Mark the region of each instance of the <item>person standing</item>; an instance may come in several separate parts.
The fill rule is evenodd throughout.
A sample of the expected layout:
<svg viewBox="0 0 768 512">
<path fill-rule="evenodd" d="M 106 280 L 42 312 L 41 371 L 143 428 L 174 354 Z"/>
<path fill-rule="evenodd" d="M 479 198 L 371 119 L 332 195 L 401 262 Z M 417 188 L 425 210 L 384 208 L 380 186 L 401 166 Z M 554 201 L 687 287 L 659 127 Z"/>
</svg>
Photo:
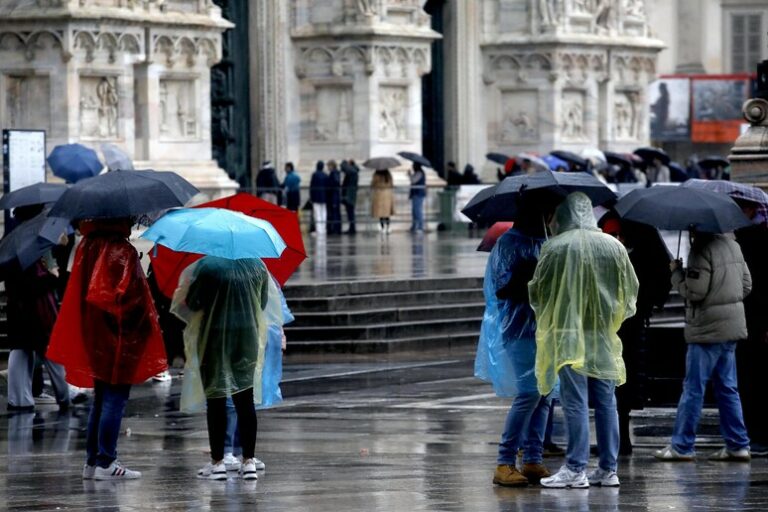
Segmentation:
<svg viewBox="0 0 768 512">
<path fill-rule="evenodd" d="M 284 188 L 286 196 L 286 208 L 291 211 L 298 212 L 301 204 L 300 189 L 301 178 L 295 171 L 292 161 L 285 164 L 285 176 L 282 187 Z"/>
<path fill-rule="evenodd" d="M 264 200 L 277 205 L 281 204 L 281 199 L 280 195 L 281 189 L 274 167 L 271 161 L 265 161 L 262 166 L 257 175 L 256 182 L 256 186 L 257 196 Z"/>
<path fill-rule="evenodd" d="M 638 282 L 625 247 L 613 237 L 600 232 L 594 217 L 590 199 L 584 193 L 574 192 L 556 209 L 552 229 L 556 235 L 543 245 L 534 276 L 529 285 L 530 302 L 537 319 L 536 375 L 539 392 L 543 395 L 550 393 L 559 377 L 561 402 L 567 427 L 568 442 L 565 463 L 555 475 L 541 480 L 541 486 L 555 488 L 585 488 L 591 485 L 618 486 L 617 463 L 619 436 L 615 388 L 626 381 L 624 364 L 621 355 L 622 345 L 617 333 L 623 321 L 635 314 L 635 304 L 638 292 Z M 599 467 L 587 475 L 585 470 L 589 459 L 589 402 L 594 404 Z"/>
<path fill-rule="evenodd" d="M 210 480 L 227 480 L 227 469 L 224 460 L 225 441 L 227 433 L 227 399 L 231 398 L 237 414 L 237 428 L 243 456 L 240 474 L 244 480 L 258 480 L 255 453 L 257 422 L 255 404 L 262 401 L 261 377 L 263 372 L 268 326 L 273 324 L 282 325 L 279 299 L 274 292 L 270 292 L 270 276 L 263 262 L 259 258 L 229 259 L 212 256 L 206 256 L 183 271 L 173 298 L 172 311 L 187 324 L 184 332 L 187 363 L 181 400 L 181 410 L 192 412 L 199 410 L 205 405 L 211 455 L 211 461 L 198 471 L 198 477 Z"/>
<path fill-rule="evenodd" d="M 656 452 L 655 457 L 662 460 L 694 461 L 696 432 L 702 409 L 707 384 L 711 379 L 720 417 L 720 430 L 727 446 L 710 455 L 709 460 L 747 462 L 751 459 L 750 442 L 744 422 L 738 387 L 735 353 L 737 341 L 749 339 L 743 301 L 752 288 L 751 274 L 733 234 L 711 234 L 691 231 L 692 240 L 687 269 L 683 269 L 680 261 L 674 260 L 670 263 L 672 285 L 686 301 L 686 319 L 684 333 L 687 346 L 685 377 L 670 445 Z"/>
<path fill-rule="evenodd" d="M 514 226 L 499 238 L 489 256 L 484 283 L 486 304 L 475 365 L 475 376 L 492 383 L 497 396 L 514 397 L 507 416 L 498 449 L 497 465 L 493 478 L 493 484 L 505 486 L 525 486 L 551 474 L 543 464 L 543 445 L 549 410 L 549 397 L 539 393 L 534 372 L 536 352 L 536 320 L 528 298 L 527 284 L 533 275 L 545 234 L 541 214 L 528 207 L 518 218 Z M 515 467 L 519 448 L 524 448 L 522 472 Z"/>
<path fill-rule="evenodd" d="M 59 316 L 53 330 L 46 357 L 65 366 L 67 381 L 75 386 L 94 389 L 94 398 L 88 421 L 86 440 L 87 459 L 82 474 L 83 479 L 108 480 L 136 479 L 142 477 L 140 472 L 127 469 L 117 459 L 117 444 L 121 423 L 132 385 L 141 383 L 167 369 L 163 339 L 148 283 L 141 266 L 138 253 L 129 240 L 133 219 L 82 220 L 78 227 L 84 238 L 76 250 L 72 271 Z"/>
<path fill-rule="evenodd" d="M 329 172 L 328 177 L 327 200 L 326 205 L 327 209 L 328 227 L 328 234 L 335 235 L 340 235 L 342 231 L 341 210 L 341 174 L 335 160 L 328 160 L 328 168 Z"/>
<path fill-rule="evenodd" d="M 341 169 L 344 174 L 342 185 L 342 201 L 346 210 L 349 226 L 346 233 L 352 235 L 356 234 L 355 217 L 355 210 L 356 206 L 359 177 L 359 169 L 353 159 L 348 162 L 343 161 L 341 165 Z"/>
<path fill-rule="evenodd" d="M 316 169 L 311 178 L 310 185 L 310 199 L 312 203 L 313 220 L 315 227 L 315 234 L 320 237 L 324 237 L 326 233 L 327 209 L 326 210 L 327 192 L 329 184 L 328 177 L 324 171 L 325 165 L 323 161 L 318 161 L 316 165 Z"/>
<path fill-rule="evenodd" d="M 659 159 L 655 158 L 652 163 L 648 166 L 647 173 L 647 180 L 649 184 L 660 183 L 667 183 L 671 181 L 671 173 L 669 168 Z"/>
<path fill-rule="evenodd" d="M 409 174 L 411 185 L 409 192 L 409 197 L 412 207 L 412 223 L 409 231 L 413 233 L 424 233 L 424 203 L 426 196 L 426 177 L 421 165 L 418 163 L 414 163 L 411 171 Z"/>
<path fill-rule="evenodd" d="M 390 234 L 390 219 L 394 212 L 394 191 L 393 178 L 389 170 L 375 170 L 371 184 L 371 212 L 373 217 L 379 219 L 379 231 L 385 234 Z"/>
</svg>

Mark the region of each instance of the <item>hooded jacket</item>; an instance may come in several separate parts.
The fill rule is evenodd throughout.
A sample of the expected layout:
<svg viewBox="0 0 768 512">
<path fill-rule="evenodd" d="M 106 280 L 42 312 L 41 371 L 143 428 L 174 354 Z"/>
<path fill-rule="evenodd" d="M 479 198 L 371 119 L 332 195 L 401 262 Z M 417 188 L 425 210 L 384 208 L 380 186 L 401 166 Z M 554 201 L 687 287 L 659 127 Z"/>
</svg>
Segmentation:
<svg viewBox="0 0 768 512">
<path fill-rule="evenodd" d="M 544 396 L 554 388 L 560 368 L 569 365 L 577 372 L 590 377 L 615 381 L 618 386 L 626 381 L 626 373 L 622 355 L 622 345 L 617 333 L 625 319 L 634 315 L 639 285 L 626 250 L 620 242 L 598 229 L 589 198 L 584 193 L 574 192 L 555 211 L 554 231 L 557 236 L 544 243 L 533 279 L 529 284 L 530 301 L 537 319 L 536 338 L 537 343 L 536 374 L 539 392 Z"/>
<path fill-rule="evenodd" d="M 743 301 L 750 291 L 752 286 L 751 275 L 745 262 L 741 251 L 732 234 L 715 234 L 704 244 L 694 244 L 688 259 L 688 267 L 684 270 L 679 268 L 674 271 L 671 278 L 672 284 L 686 300 L 686 311 L 685 338 L 687 343 L 718 343 L 747 339 L 747 329 Z"/>
</svg>

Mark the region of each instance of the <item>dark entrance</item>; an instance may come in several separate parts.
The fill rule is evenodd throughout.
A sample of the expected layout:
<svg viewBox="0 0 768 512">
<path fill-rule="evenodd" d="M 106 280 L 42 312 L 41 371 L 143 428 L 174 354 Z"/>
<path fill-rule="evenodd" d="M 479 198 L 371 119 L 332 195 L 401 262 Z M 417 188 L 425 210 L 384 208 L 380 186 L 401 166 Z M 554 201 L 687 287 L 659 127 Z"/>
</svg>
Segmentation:
<svg viewBox="0 0 768 512">
<path fill-rule="evenodd" d="M 223 169 L 244 188 L 250 187 L 250 132 L 249 63 L 248 2 L 237 0 L 214 0 L 215 5 L 221 7 L 224 18 L 234 23 L 236 27 L 223 33 L 223 59 L 211 69 L 212 147 L 214 158 Z"/>
<path fill-rule="evenodd" d="M 445 85 L 444 48 L 444 40 L 440 39 L 432 42 L 432 71 L 422 79 L 422 112 L 423 116 L 422 131 L 422 138 L 423 154 L 431 161 L 438 173 L 442 175 L 445 163 L 444 110 Z M 440 34 L 444 34 L 444 10 L 448 0 L 429 0 L 424 7 L 425 11 L 431 16 L 431 28 Z"/>
</svg>

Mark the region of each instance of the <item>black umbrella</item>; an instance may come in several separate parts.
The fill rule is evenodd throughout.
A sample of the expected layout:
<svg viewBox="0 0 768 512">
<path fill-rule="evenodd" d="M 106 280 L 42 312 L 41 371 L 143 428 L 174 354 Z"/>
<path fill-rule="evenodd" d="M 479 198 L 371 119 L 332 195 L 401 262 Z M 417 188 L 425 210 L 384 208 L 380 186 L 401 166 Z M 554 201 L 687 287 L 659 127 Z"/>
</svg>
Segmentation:
<svg viewBox="0 0 768 512">
<path fill-rule="evenodd" d="M 63 184 L 49 183 L 45 183 L 41 182 L 21 188 L 6 194 L 0 200 L 0 209 L 9 209 L 19 207 L 50 203 L 57 201 L 62 194 L 67 190 L 68 186 Z"/>
<path fill-rule="evenodd" d="M 575 165 L 585 170 L 589 167 L 589 162 L 584 158 L 574 153 L 569 151 L 559 150 L 551 151 L 550 154 L 565 161 Z"/>
<path fill-rule="evenodd" d="M 481 220 L 483 212 L 488 202 L 495 194 L 499 184 L 497 184 L 483 189 L 474 195 L 462 210 L 463 214 L 475 222 Z"/>
<path fill-rule="evenodd" d="M 542 171 L 534 174 L 509 177 L 494 187 L 494 193 L 489 197 L 490 192 L 486 189 L 477 194 L 462 212 L 475 222 L 481 221 L 490 223 L 504 221 L 514 221 L 520 210 L 520 202 L 523 197 L 530 197 L 534 204 L 546 208 L 556 206 L 569 194 L 577 191 L 585 193 L 595 206 L 610 203 L 616 199 L 616 195 L 604 184 L 588 173 L 562 173 L 550 171 Z M 471 207 L 469 214 L 465 211 Z"/>
<path fill-rule="evenodd" d="M 117 170 L 80 181 L 67 190 L 52 208 L 50 215 L 70 219 L 120 218 L 129 217 L 182 206 L 200 191 L 176 173 L 147 170 L 139 171 L 123 171 Z"/>
<path fill-rule="evenodd" d="M 643 147 L 635 150 L 634 153 L 639 156 L 647 163 L 652 163 L 654 159 L 658 159 L 665 165 L 669 164 L 671 160 L 669 156 L 665 151 L 659 148 L 651 147 Z"/>
<path fill-rule="evenodd" d="M 632 160 L 625 154 L 606 151 L 604 153 L 608 164 L 630 167 L 634 165 Z"/>
<path fill-rule="evenodd" d="M 398 157 L 399 156 L 405 159 L 421 165 L 422 167 L 433 168 L 432 164 L 428 159 L 423 156 L 415 153 L 403 151 L 398 153 Z"/>
<path fill-rule="evenodd" d="M 672 182 L 683 182 L 688 181 L 689 177 L 686 170 L 677 162 L 671 161 L 668 165 L 670 172 L 670 178 Z"/>
<path fill-rule="evenodd" d="M 615 208 L 622 218 L 651 225 L 663 230 L 680 230 L 695 229 L 702 232 L 723 233 L 750 225 L 749 221 L 740 208 L 730 197 L 706 190 L 677 186 L 655 186 L 649 188 L 633 190 L 619 200 Z"/>
<path fill-rule="evenodd" d="M 722 167 L 724 168 L 730 166 L 730 162 L 726 158 L 717 156 L 709 156 L 699 161 L 698 160 L 698 165 L 707 169 L 711 168 Z"/>
<path fill-rule="evenodd" d="M 502 165 L 506 165 L 507 161 L 511 159 L 511 157 L 501 153 L 496 153 L 492 152 L 485 155 L 487 159 L 495 163 Z"/>
<path fill-rule="evenodd" d="M 387 170 L 393 168 L 399 167 L 402 163 L 394 157 L 375 157 L 367 160 L 362 164 L 364 167 L 372 169 L 379 171 Z"/>
<path fill-rule="evenodd" d="M 66 233 L 69 223 L 66 219 L 47 217 L 47 212 L 43 212 L 32 218 L 18 225 L 0 241 L 0 279 L 4 279 L 13 272 L 23 271 L 32 265 L 44 255 L 47 251 L 58 243 L 61 235 Z"/>
</svg>

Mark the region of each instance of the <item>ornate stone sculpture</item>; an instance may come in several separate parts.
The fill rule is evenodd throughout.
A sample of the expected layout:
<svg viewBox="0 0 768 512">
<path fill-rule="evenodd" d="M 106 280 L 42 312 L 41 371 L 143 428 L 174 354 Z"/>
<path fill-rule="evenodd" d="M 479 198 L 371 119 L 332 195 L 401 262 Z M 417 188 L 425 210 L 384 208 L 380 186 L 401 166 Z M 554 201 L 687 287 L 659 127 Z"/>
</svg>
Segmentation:
<svg viewBox="0 0 768 512">
<path fill-rule="evenodd" d="M 557 0 L 538 0 L 538 7 L 542 27 L 551 27 L 559 25 Z"/>
</svg>

